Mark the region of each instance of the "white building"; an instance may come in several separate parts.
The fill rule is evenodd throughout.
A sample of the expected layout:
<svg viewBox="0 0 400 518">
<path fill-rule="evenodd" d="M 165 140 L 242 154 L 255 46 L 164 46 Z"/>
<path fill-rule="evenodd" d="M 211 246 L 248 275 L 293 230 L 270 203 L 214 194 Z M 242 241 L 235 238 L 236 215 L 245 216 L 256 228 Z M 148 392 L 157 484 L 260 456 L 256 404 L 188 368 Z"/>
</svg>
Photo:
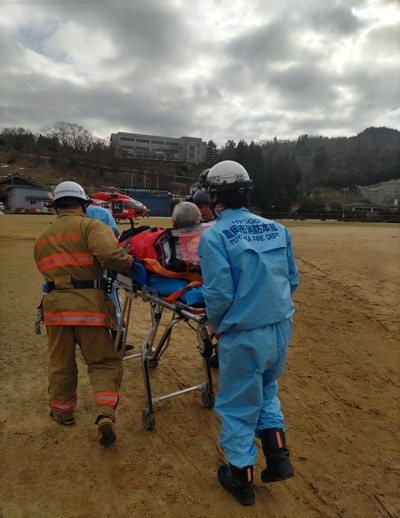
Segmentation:
<svg viewBox="0 0 400 518">
<path fill-rule="evenodd" d="M 199 138 L 193 137 L 184 137 L 176 138 L 133 133 L 119 132 L 111 135 L 111 143 L 123 148 L 132 156 L 137 157 L 197 163 L 205 162 L 206 152 L 206 143 Z"/>
</svg>

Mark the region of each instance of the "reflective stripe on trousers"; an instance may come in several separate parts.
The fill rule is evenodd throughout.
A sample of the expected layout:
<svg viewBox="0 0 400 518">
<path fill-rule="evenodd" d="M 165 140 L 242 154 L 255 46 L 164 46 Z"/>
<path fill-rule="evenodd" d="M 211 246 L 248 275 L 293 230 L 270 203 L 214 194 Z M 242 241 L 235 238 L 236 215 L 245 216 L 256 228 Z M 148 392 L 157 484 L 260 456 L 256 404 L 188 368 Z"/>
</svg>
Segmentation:
<svg viewBox="0 0 400 518">
<path fill-rule="evenodd" d="M 74 397 L 74 398 L 68 401 L 60 401 L 50 400 L 49 405 L 51 411 L 59 413 L 73 412 L 76 408 L 77 401 L 77 397 Z"/>
<path fill-rule="evenodd" d="M 96 326 L 102 326 L 106 327 L 106 317 L 104 313 L 80 312 L 65 312 L 55 313 L 43 312 L 43 320 L 44 324 L 49 326 L 60 325 L 77 326 L 81 325 Z"/>
<path fill-rule="evenodd" d="M 118 393 L 114 392 L 97 392 L 93 397 L 94 401 L 97 406 L 101 406 L 106 405 L 116 408 L 118 404 L 119 398 L 119 397 Z"/>
</svg>

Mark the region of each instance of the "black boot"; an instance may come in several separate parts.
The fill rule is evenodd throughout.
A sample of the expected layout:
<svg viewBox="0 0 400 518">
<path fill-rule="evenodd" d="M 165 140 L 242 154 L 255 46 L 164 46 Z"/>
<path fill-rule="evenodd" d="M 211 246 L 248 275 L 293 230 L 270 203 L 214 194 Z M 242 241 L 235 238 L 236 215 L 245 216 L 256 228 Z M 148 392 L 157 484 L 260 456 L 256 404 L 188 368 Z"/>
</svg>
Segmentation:
<svg viewBox="0 0 400 518">
<path fill-rule="evenodd" d="M 119 352 L 122 350 L 123 344 L 124 335 L 122 330 L 120 337 L 117 350 Z M 132 344 L 126 343 L 125 346 L 125 351 L 129 351 L 134 349 L 134 347 Z M 111 330 L 111 333 L 113 341 L 115 342 L 117 335 L 117 330 Z"/>
<path fill-rule="evenodd" d="M 275 428 L 260 430 L 260 436 L 264 453 L 267 461 L 267 467 L 262 471 L 261 478 L 262 482 L 272 482 L 284 480 L 294 476 L 294 470 L 290 460 L 289 459 L 290 453 L 286 446 L 285 432 L 281 429 Z"/>
<path fill-rule="evenodd" d="M 253 467 L 249 466 L 244 468 L 239 468 L 229 464 L 224 464 L 219 467 L 218 472 L 218 479 L 223 488 L 232 494 L 242 505 L 247 506 L 254 504 L 255 500 L 255 496 L 252 482 L 253 478 Z"/>
</svg>

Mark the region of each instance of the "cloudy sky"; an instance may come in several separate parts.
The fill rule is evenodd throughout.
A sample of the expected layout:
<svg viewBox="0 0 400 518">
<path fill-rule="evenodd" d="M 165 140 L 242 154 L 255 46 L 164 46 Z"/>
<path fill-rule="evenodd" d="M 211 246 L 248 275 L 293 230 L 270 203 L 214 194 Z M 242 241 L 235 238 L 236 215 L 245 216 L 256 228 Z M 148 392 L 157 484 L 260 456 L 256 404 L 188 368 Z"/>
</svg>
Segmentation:
<svg viewBox="0 0 400 518">
<path fill-rule="evenodd" d="M 384 126 L 400 129 L 400 0 L 0 0 L 0 132 L 5 127 L 22 127 L 36 134 L 60 121 L 77 123 L 97 137 L 108 139 L 113 132 L 124 131 L 173 137 L 192 136 L 214 141 L 220 148 L 229 140 L 260 141 L 266 139 L 297 139 L 298 135 L 352 136 L 371 126 Z"/>
</svg>

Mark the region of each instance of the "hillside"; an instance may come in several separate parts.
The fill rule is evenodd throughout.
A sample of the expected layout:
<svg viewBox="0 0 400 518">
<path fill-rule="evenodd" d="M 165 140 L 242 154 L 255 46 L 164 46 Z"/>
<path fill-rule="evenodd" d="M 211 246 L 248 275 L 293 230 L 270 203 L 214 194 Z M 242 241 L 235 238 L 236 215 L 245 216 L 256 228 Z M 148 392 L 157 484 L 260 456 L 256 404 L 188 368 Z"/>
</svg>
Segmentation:
<svg viewBox="0 0 400 518">
<path fill-rule="evenodd" d="M 141 161 L 134 161 L 122 168 L 114 168 L 104 165 L 93 165 L 81 163 L 74 163 L 63 166 L 56 156 L 39 156 L 18 151 L 0 149 L 1 176 L 18 173 L 35 182 L 42 187 L 53 186 L 64 180 L 72 180 L 78 182 L 90 193 L 103 186 L 129 186 L 168 189 L 172 192 L 184 195 L 189 192 L 189 185 L 197 180 L 198 176 L 203 168 L 181 164 L 161 162 Z"/>
<path fill-rule="evenodd" d="M 50 157 L 40 157 L 12 150 L 13 151 L 0 150 L 1 177 L 13 174 L 18 173 L 37 183 L 43 187 L 57 183 L 63 180 L 62 174 L 54 165 L 49 162 Z"/>
<path fill-rule="evenodd" d="M 52 140 L 41 141 L 32 135 L 22 134 L 18 142 L 15 135 L 2 135 L 0 154 L 3 175 L 19 172 L 44 187 L 54 185 L 63 180 L 73 180 L 83 185 L 89 193 L 104 186 L 125 186 L 169 189 L 174 195 L 183 196 L 189 192 L 189 186 L 196 182 L 201 171 L 224 159 L 236 160 L 245 166 L 254 182 L 252 204 L 268 210 L 287 210 L 304 197 L 315 196 L 332 197 L 337 202 L 341 202 L 343 188 L 349 192 L 347 202 L 360 195 L 357 186 L 369 186 L 400 178 L 400 131 L 388 128 L 368 128 L 354 137 L 331 138 L 303 135 L 295 141 L 266 141 L 248 144 L 242 140 L 237 144 L 229 140 L 225 148 L 218 150 L 213 148 L 211 140 L 208 145 L 208 163 L 193 165 L 185 163 L 152 160 L 148 158 L 132 158 L 122 151 L 105 146 L 100 149 L 93 147 L 84 151 L 71 145 L 64 146 Z"/>
</svg>

